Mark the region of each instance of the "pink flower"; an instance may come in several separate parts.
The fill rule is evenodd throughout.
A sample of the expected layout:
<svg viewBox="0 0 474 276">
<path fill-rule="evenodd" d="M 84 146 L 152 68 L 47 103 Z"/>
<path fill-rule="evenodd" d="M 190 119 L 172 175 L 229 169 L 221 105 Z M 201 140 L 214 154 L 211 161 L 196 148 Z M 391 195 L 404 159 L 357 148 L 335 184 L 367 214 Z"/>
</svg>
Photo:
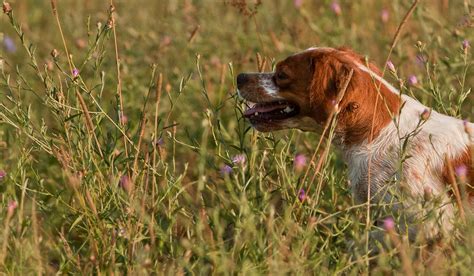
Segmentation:
<svg viewBox="0 0 474 276">
<path fill-rule="evenodd" d="M 303 2 L 303 0 L 294 0 L 293 2 L 295 7 L 298 8 L 300 8 L 302 6 Z"/>
<path fill-rule="evenodd" d="M 4 181 L 3 180 L 6 176 L 7 174 L 4 170 L 0 170 L 0 181 Z"/>
<path fill-rule="evenodd" d="M 461 182 L 465 182 L 467 177 L 468 171 L 468 169 L 466 165 L 462 164 L 455 168 L 455 172 Z"/>
<path fill-rule="evenodd" d="M 463 39 L 462 46 L 463 50 L 467 50 L 470 46 L 470 42 L 466 39 L 464 41 Z"/>
<path fill-rule="evenodd" d="M 392 72 L 396 72 L 395 66 L 394 65 L 392 61 L 390 60 L 388 60 L 386 66 L 387 64 L 387 68 Z"/>
<path fill-rule="evenodd" d="M 417 65 L 421 66 L 422 67 L 426 64 L 427 60 L 427 57 L 426 56 L 422 54 L 418 54 L 417 56 L 416 54 L 416 58 L 415 60 Z"/>
<path fill-rule="evenodd" d="M 244 154 L 239 154 L 235 155 L 232 159 L 232 162 L 237 165 L 244 165 L 246 161 L 246 158 Z"/>
<path fill-rule="evenodd" d="M 389 12 L 388 10 L 384 8 L 385 9 L 382 9 L 380 14 L 382 22 L 385 23 L 387 23 L 389 19 Z"/>
<path fill-rule="evenodd" d="M 298 193 L 298 198 L 300 202 L 302 202 L 306 200 L 307 196 L 305 190 L 302 188 L 301 188 Z"/>
<path fill-rule="evenodd" d="M 301 154 L 297 154 L 294 159 L 294 166 L 295 170 L 299 172 L 303 170 L 307 163 L 307 159 L 305 155 Z"/>
<path fill-rule="evenodd" d="M 335 1 L 331 3 L 331 8 L 334 13 L 339 16 L 342 12 L 340 4 L 336 1 Z"/>
<path fill-rule="evenodd" d="M 73 77 L 76 78 L 79 76 L 79 70 L 76 68 L 74 68 L 72 72 Z"/>
<path fill-rule="evenodd" d="M 129 176 L 128 175 L 124 175 L 120 178 L 119 182 L 119 186 L 124 189 L 127 193 L 130 193 L 132 189 L 132 182 Z"/>
<path fill-rule="evenodd" d="M 386 231 L 390 231 L 394 230 L 395 226 L 395 222 L 394 222 L 393 218 L 389 217 L 385 219 L 384 218 L 383 225 L 383 226 Z"/>
<path fill-rule="evenodd" d="M 13 200 L 9 202 L 8 204 L 7 211 L 9 215 L 10 213 L 10 216 L 17 207 L 18 205 L 19 204 L 15 201 Z"/>
<path fill-rule="evenodd" d="M 128 123 L 128 117 L 125 115 L 121 115 L 120 118 L 120 122 L 124 125 Z"/>
<path fill-rule="evenodd" d="M 417 85 L 418 84 L 418 80 L 416 76 L 415 75 L 411 75 L 410 77 L 409 75 L 408 82 L 409 84 L 413 86 Z"/>
</svg>

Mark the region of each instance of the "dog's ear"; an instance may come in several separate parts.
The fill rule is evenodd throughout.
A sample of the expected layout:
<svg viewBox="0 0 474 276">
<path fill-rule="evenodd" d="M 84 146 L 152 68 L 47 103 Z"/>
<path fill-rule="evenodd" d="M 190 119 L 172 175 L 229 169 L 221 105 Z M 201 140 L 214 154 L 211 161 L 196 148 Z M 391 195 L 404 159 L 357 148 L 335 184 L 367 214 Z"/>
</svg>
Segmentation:
<svg viewBox="0 0 474 276">
<path fill-rule="evenodd" d="M 312 82 L 310 88 L 310 104 L 313 105 L 317 103 L 321 103 L 324 101 L 328 101 L 336 100 L 344 87 L 345 82 L 350 77 L 351 66 L 334 58 L 312 58 L 310 64 L 312 72 Z M 353 80 L 351 79 L 349 84 L 347 90 L 351 89 Z"/>
<path fill-rule="evenodd" d="M 309 92 L 310 105 L 312 108 L 316 106 L 321 105 L 327 99 L 326 95 L 328 90 L 334 90 L 335 88 L 334 82 L 332 81 L 333 77 L 333 69 L 330 63 L 329 59 L 322 57 L 311 57 L 309 65 L 311 67 L 309 68 L 312 77 Z"/>
</svg>

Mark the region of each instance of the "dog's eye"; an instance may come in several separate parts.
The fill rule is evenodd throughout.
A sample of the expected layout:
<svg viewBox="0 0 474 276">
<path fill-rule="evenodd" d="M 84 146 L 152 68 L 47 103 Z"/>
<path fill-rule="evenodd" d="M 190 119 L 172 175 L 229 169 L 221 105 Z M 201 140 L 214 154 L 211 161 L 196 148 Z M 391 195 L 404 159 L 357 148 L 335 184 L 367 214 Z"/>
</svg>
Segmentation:
<svg viewBox="0 0 474 276">
<path fill-rule="evenodd" d="M 288 75 L 283 72 L 284 71 L 280 71 L 276 73 L 276 79 L 278 80 L 282 80 L 280 81 L 286 80 L 288 79 Z"/>
</svg>

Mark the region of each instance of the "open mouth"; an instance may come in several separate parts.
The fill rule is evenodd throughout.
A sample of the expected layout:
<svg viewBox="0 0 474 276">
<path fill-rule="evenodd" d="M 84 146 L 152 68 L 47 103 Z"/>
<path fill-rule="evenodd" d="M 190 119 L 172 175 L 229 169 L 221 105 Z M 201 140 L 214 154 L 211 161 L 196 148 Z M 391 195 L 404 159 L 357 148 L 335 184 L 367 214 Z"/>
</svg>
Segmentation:
<svg viewBox="0 0 474 276">
<path fill-rule="evenodd" d="M 277 101 L 261 103 L 250 103 L 248 109 L 243 113 L 244 117 L 248 119 L 253 124 L 261 122 L 266 122 L 276 120 L 282 120 L 290 118 L 298 115 L 299 111 L 299 106 L 295 104 L 288 101 L 282 100 Z"/>
</svg>

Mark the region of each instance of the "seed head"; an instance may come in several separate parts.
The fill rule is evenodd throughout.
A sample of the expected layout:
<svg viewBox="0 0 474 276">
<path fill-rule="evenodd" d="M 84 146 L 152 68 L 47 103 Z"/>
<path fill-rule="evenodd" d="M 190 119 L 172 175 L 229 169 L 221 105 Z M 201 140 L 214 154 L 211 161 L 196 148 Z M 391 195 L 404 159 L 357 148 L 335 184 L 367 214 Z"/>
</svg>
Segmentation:
<svg viewBox="0 0 474 276">
<path fill-rule="evenodd" d="M 420 118 L 424 121 L 428 120 L 429 116 L 430 118 L 431 111 L 427 109 L 423 109 L 425 110 L 420 114 Z"/>
<path fill-rule="evenodd" d="M 51 55 L 55 60 L 59 55 L 59 53 L 57 49 L 53 49 L 50 54 L 51 54 Z"/>
<path fill-rule="evenodd" d="M 13 11 L 12 10 L 11 5 L 7 2 L 3 2 L 3 12 L 8 15 L 9 14 Z"/>
<path fill-rule="evenodd" d="M 114 24 L 114 20 L 111 18 L 107 21 L 106 25 L 107 29 L 109 29 L 113 28 Z"/>
</svg>

